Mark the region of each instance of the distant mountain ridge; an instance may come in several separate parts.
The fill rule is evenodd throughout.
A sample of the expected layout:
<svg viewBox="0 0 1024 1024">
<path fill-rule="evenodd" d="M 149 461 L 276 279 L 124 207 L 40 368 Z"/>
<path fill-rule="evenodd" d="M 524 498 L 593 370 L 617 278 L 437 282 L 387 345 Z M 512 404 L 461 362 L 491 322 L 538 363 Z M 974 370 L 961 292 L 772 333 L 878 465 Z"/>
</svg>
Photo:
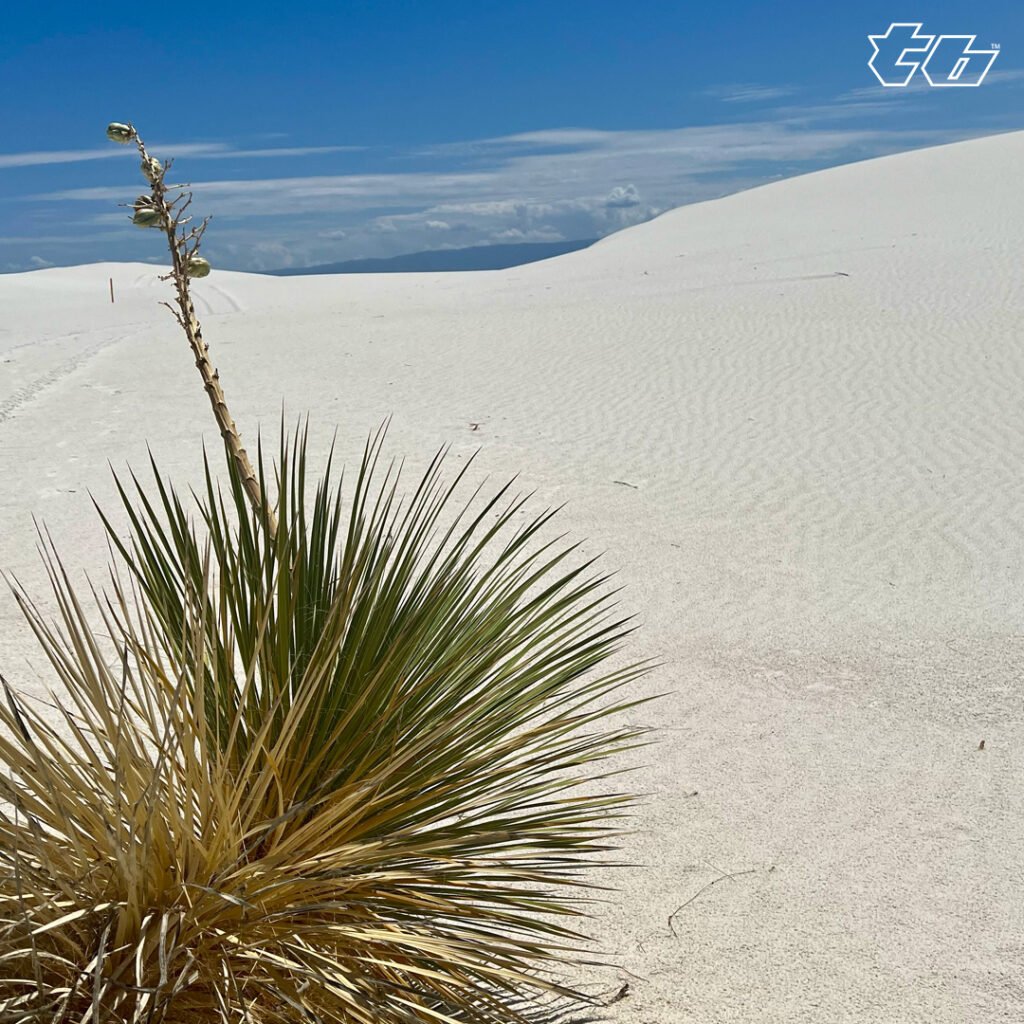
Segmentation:
<svg viewBox="0 0 1024 1024">
<path fill-rule="evenodd" d="M 451 249 L 423 251 L 383 258 L 363 258 L 299 268 L 286 268 L 263 272 L 277 276 L 321 275 L 326 274 L 423 272 L 447 272 L 503 269 L 534 262 L 586 248 L 593 244 L 597 239 L 564 241 L 498 244 Z"/>
</svg>

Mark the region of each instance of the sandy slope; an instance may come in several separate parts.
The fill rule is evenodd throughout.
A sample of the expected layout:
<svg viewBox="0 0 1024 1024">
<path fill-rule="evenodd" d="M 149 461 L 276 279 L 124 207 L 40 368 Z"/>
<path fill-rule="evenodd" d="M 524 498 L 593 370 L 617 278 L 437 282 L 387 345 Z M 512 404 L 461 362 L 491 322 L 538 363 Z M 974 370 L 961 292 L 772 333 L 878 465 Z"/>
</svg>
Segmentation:
<svg viewBox="0 0 1024 1024">
<path fill-rule="evenodd" d="M 983 1022 L 1024 1020 L 1024 291 L 1024 202 L 1019 188 L 1024 132 L 847 166 L 673 212 L 566 258 L 492 274 L 279 279 L 220 272 L 199 285 L 200 312 L 240 425 L 274 432 L 282 398 L 290 414 L 309 408 L 321 449 L 336 424 L 351 459 L 369 428 L 393 411 L 390 447 L 420 465 L 438 444 L 451 440 L 456 461 L 481 445 L 480 468 L 499 480 L 518 470 L 543 503 L 570 502 L 563 521 L 620 568 L 644 627 L 635 651 L 666 660 L 650 687 L 675 690 L 654 716 L 665 731 L 637 785 L 650 792 L 630 855 L 644 866 L 620 874 L 621 898 L 601 913 L 595 931 L 625 969 L 592 972 L 583 980 L 609 990 L 628 978 L 631 993 L 607 1012 L 620 1022 Z M 196 479 L 198 438 L 216 439 L 203 397 L 151 266 L 99 265 L 0 278 L 0 563 L 40 590 L 30 514 L 43 515 L 70 564 L 97 571 L 106 554 L 86 490 L 112 506 L 107 460 L 144 467 L 145 442 L 180 480 Z M 9 599 L 0 599 L 0 665 L 23 688 L 38 686 L 24 660 L 33 649 Z M 111 274 L 119 294 L 113 306 L 105 291 Z"/>
</svg>

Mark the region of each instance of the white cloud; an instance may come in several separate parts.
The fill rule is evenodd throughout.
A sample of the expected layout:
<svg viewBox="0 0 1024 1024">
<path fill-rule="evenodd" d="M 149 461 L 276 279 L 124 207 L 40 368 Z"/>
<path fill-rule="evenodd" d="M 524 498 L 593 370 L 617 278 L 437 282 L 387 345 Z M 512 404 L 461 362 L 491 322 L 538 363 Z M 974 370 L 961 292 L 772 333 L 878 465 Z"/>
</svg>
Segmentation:
<svg viewBox="0 0 1024 1024">
<path fill-rule="evenodd" d="M 998 84 L 1005 84 L 1024 80 L 1024 68 L 999 68 L 998 66 L 988 73 L 985 79 L 985 85 Z"/>
<path fill-rule="evenodd" d="M 570 128 L 551 130 L 542 130 L 478 139 L 437 144 L 415 149 L 409 155 L 419 157 L 440 157 L 471 156 L 500 150 L 510 152 L 515 150 L 562 149 L 585 147 L 598 144 L 608 136 L 608 132 L 598 129 Z"/>
<path fill-rule="evenodd" d="M 723 178 L 740 173 L 746 165 L 809 160 L 826 162 L 866 144 L 879 144 L 888 134 L 883 128 L 813 128 L 784 121 L 713 125 L 661 130 L 588 132 L 586 146 L 579 142 L 579 130 L 531 132 L 532 149 L 509 153 L 502 138 L 476 142 L 481 159 L 471 170 L 195 181 L 196 200 L 209 200 L 220 216 L 266 216 L 323 213 L 360 213 L 375 208 L 517 214 L 520 207 L 573 203 L 602 208 L 622 180 L 655 202 L 677 204 L 707 197 L 713 190 L 706 180 L 712 175 Z M 111 203 L 125 200 L 125 189 L 120 186 L 66 189 L 34 198 Z M 902 147 L 927 138 L 927 132 L 909 130 L 898 134 Z M 566 137 L 575 141 L 573 149 L 559 146 Z"/>
<path fill-rule="evenodd" d="M 781 98 L 792 95 L 797 91 L 796 87 L 788 85 L 767 86 L 752 84 L 731 84 L 711 86 L 704 90 L 702 94 L 728 103 L 757 102 L 764 102 Z"/>
<path fill-rule="evenodd" d="M 280 269 L 297 265 L 300 261 L 295 248 L 283 241 L 250 239 L 242 243 L 235 243 L 218 238 L 216 246 L 209 246 L 210 261 L 217 265 L 224 265 L 229 262 L 235 265 L 244 264 L 245 269 L 256 272 Z"/>
<path fill-rule="evenodd" d="M 190 171 L 198 212 L 217 216 L 206 243 L 221 265 L 256 270 L 362 256 L 383 256 L 437 247 L 443 237 L 450 244 L 594 238 L 645 220 L 677 205 L 709 199 L 796 172 L 963 137 L 971 133 L 936 128 L 934 120 L 890 116 L 922 101 L 912 94 L 895 103 L 889 90 L 865 86 L 814 104 L 778 106 L 736 122 L 673 128 L 617 131 L 574 127 L 533 131 L 440 145 L 403 154 L 417 163 L 380 162 L 387 172 L 266 177 L 226 177 L 203 181 Z M 111 259 L 127 245 L 147 249 L 115 204 L 132 200 L 131 185 L 65 189 L 20 200 L 41 200 L 42 222 L 60 217 L 62 234 L 87 224 L 74 256 L 95 258 L 97 238 Z M 342 147 L 277 150 L 232 150 L 224 144 L 195 144 L 185 155 L 201 158 L 329 152 Z M 789 87 L 731 86 L 730 101 L 739 102 L 740 90 Z M 95 226 L 116 224 L 120 232 L 100 235 Z M 51 252 L 35 245 L 26 251 Z M 52 250 L 67 254 L 67 245 Z"/>
<path fill-rule="evenodd" d="M 640 197 L 635 185 L 630 184 L 625 186 L 616 186 L 609 193 L 605 201 L 605 205 L 610 208 L 626 208 L 636 206 L 640 204 Z"/>
<path fill-rule="evenodd" d="M 287 147 L 256 149 L 236 149 L 226 148 L 219 151 L 202 154 L 201 158 L 211 159 L 228 158 L 274 158 L 319 155 L 331 153 L 363 151 L 367 147 L 346 145 L 347 146 L 337 145 L 333 146 L 299 147 Z M 167 152 L 174 156 L 174 147 L 168 147 Z M 153 151 L 157 151 L 155 147 L 146 147 Z"/>
<path fill-rule="evenodd" d="M 306 156 L 362 149 L 354 146 L 332 146 L 244 149 L 233 148 L 225 143 L 183 143 L 177 144 L 147 146 L 147 150 L 164 158 L 214 159 L 241 158 L 251 159 Z M 127 157 L 137 158 L 135 149 L 112 144 L 106 147 L 86 150 L 34 151 L 19 153 L 0 154 L 0 169 L 8 168 L 82 162 Z"/>
<path fill-rule="evenodd" d="M 537 242 L 553 242 L 569 240 L 565 234 L 553 227 L 537 226 L 525 230 L 515 229 L 509 229 L 491 234 L 488 240 L 493 242 L 512 243 Z"/>
<path fill-rule="evenodd" d="M 17 235 L 0 236 L 0 246 L 15 246 L 26 245 L 35 247 L 41 244 L 56 246 L 63 246 L 82 241 L 82 236 L 69 234 L 61 235 L 49 235 L 37 234 L 39 235 L 15 236 Z"/>
<path fill-rule="evenodd" d="M 472 159 L 461 159 L 459 168 L 389 173 L 195 181 L 196 210 L 217 215 L 207 242 L 219 264 L 255 270 L 327 262 L 358 256 L 385 256 L 437 247 L 443 223 L 466 245 L 495 241 L 537 241 L 596 238 L 648 219 L 668 208 L 717 196 L 764 181 L 783 167 L 789 175 L 805 160 L 819 165 L 864 155 L 865 147 L 890 151 L 905 148 L 926 137 L 921 131 L 889 136 L 884 127 L 821 127 L 789 119 L 642 131 L 548 130 L 474 141 Z M 72 188 L 38 198 L 104 205 L 104 224 L 124 219 L 111 207 L 126 200 L 124 187 Z M 257 241 L 277 240 L 287 254 L 255 249 Z"/>
<path fill-rule="evenodd" d="M 16 153 L 0 154 L 0 169 L 6 168 L 80 162 L 120 157 L 124 157 L 127 152 L 123 149 L 112 145 L 106 149 L 86 150 L 38 151 Z"/>
</svg>

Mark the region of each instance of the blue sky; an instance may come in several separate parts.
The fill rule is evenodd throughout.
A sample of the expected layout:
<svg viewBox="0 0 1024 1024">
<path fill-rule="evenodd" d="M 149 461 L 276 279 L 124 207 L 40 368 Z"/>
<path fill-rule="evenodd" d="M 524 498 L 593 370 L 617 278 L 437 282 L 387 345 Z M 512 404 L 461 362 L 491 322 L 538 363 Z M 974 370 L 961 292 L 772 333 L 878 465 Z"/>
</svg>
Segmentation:
<svg viewBox="0 0 1024 1024">
<path fill-rule="evenodd" d="M 535 2 L 381 2 L 201 4 L 45 3 L 5 4 L 0 34 L 0 272 L 105 260 L 163 260 L 153 234 L 132 227 L 119 206 L 144 190 L 132 152 L 104 140 L 109 120 L 133 120 L 157 156 L 175 156 L 180 178 L 194 183 L 197 211 L 215 215 L 203 250 L 221 268 L 258 270 L 443 247 L 595 237 L 650 218 L 663 210 L 809 170 L 945 141 L 1024 128 L 1024 9 L 1019 0 L 976 2 L 732 3 L 578 0 Z M 868 69 L 868 36 L 898 21 L 923 22 L 925 32 L 978 34 L 976 46 L 1001 45 L 988 79 L 978 88 L 930 89 L 918 75 L 907 89 L 884 89 Z"/>
</svg>

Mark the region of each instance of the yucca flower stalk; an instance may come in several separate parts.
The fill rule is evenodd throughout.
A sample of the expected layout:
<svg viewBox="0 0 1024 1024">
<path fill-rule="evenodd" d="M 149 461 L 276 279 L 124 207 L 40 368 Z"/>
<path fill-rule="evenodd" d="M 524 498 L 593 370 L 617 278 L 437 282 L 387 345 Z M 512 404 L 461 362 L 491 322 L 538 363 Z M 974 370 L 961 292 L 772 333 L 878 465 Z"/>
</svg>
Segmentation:
<svg viewBox="0 0 1024 1024">
<path fill-rule="evenodd" d="M 618 662 L 633 623 L 619 612 L 609 578 L 550 528 L 552 511 L 529 513 L 531 499 L 505 487 L 460 498 L 471 467 L 447 480 L 442 451 L 404 499 L 396 466 L 382 461 L 383 428 L 367 442 L 353 482 L 334 481 L 330 458 L 315 484 L 308 478 L 306 429 L 289 438 L 283 426 L 275 464 L 244 467 L 229 439 L 224 484 L 207 461 L 204 493 L 186 503 L 153 464 L 153 484 L 118 481 L 128 533 L 104 516 L 114 558 L 109 586 L 80 598 L 45 534 L 42 547 L 58 609 L 57 621 L 48 621 L 17 584 L 13 592 L 59 683 L 49 709 L 27 704 L 3 681 L 0 734 L 0 1024 L 51 1021 L 91 1024 L 299 1024 L 485 1024 L 531 1020 L 545 998 L 575 997 L 558 972 L 592 956 L 578 925 L 593 895 L 593 868 L 611 864 L 633 798 L 616 784 L 622 753 L 643 741 L 645 728 L 630 720 L 643 699 L 630 686 L 647 666 Z"/>
<path fill-rule="evenodd" d="M 168 185 L 166 177 L 173 161 L 162 162 L 150 154 L 134 125 L 112 122 L 107 129 L 107 138 L 122 144 L 135 144 L 140 156 L 142 174 L 150 185 L 151 192 L 135 200 L 133 221 L 137 226 L 162 228 L 166 235 L 172 267 L 165 279 L 173 282 L 176 290 L 176 304 L 164 303 L 171 311 L 186 336 L 229 458 L 235 463 L 249 501 L 264 514 L 265 527 L 272 533 L 276 530 L 276 517 L 272 508 L 266 504 L 250 459 L 242 443 L 240 433 L 230 413 L 217 369 L 212 362 L 192 300 L 189 285 L 191 279 L 208 276 L 212 265 L 198 252 L 210 218 L 190 227 L 193 218 L 188 214 L 194 196 L 184 185 Z"/>
</svg>

